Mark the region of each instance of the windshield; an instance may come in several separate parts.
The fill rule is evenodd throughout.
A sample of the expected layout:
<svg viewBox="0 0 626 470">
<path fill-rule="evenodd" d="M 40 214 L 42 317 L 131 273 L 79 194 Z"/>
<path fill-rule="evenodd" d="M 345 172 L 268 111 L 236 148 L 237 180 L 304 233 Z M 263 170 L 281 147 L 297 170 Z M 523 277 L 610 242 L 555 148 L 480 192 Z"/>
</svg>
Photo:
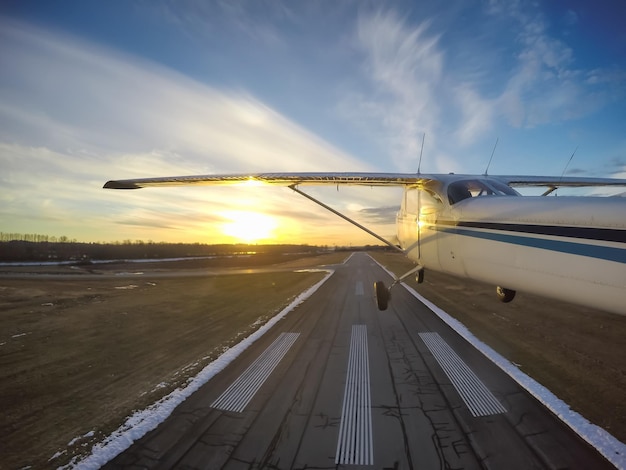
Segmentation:
<svg viewBox="0 0 626 470">
<path fill-rule="evenodd" d="M 517 192 L 505 184 L 494 180 L 466 180 L 453 182 L 448 187 L 448 197 L 450 204 L 455 204 L 465 199 L 482 196 L 520 196 Z"/>
</svg>

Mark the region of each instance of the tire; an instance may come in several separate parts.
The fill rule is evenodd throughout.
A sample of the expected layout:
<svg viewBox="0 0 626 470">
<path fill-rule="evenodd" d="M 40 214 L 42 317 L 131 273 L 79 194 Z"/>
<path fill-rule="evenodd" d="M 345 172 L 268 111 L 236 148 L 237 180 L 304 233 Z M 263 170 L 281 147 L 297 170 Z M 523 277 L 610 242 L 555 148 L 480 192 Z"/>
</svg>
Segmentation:
<svg viewBox="0 0 626 470">
<path fill-rule="evenodd" d="M 417 273 L 416 277 L 416 281 L 419 285 L 420 284 L 424 282 L 424 278 L 425 272 L 424 274 L 424 269 L 422 269 Z"/>
<path fill-rule="evenodd" d="M 376 281 L 374 284 L 374 288 L 377 306 L 380 311 L 385 311 L 388 307 L 388 303 L 390 299 L 390 293 L 383 281 Z"/>
<path fill-rule="evenodd" d="M 496 293 L 498 298 L 501 302 L 506 303 L 510 302 L 515 298 L 516 292 L 517 291 L 513 290 L 501 287 L 502 286 L 497 286 L 496 289 Z"/>
</svg>

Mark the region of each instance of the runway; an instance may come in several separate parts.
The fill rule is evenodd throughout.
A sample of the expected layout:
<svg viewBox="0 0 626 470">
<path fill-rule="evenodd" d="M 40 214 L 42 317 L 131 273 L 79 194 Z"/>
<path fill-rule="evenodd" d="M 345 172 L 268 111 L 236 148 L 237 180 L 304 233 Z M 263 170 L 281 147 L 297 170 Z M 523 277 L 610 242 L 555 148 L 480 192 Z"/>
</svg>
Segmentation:
<svg viewBox="0 0 626 470">
<path fill-rule="evenodd" d="M 371 287 L 376 279 L 388 280 L 388 276 L 367 254 L 354 254 L 312 296 L 284 318 L 213 379 L 175 409 L 166 421 L 107 464 L 104 468 L 147 468 L 228 469 L 355 468 L 408 469 L 471 468 L 615 468 L 511 379 L 401 287 L 394 289 L 389 311 L 377 311 Z"/>
</svg>

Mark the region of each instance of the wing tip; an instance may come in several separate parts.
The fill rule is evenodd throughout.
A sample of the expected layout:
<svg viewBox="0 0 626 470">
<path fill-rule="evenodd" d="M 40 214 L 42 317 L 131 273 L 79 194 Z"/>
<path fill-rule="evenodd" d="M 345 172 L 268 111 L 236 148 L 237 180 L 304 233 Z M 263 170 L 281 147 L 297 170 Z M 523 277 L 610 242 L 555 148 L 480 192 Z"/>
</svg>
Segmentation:
<svg viewBox="0 0 626 470">
<path fill-rule="evenodd" d="M 141 188 L 141 186 L 136 184 L 136 183 L 126 181 L 122 181 L 110 180 L 105 183 L 103 187 L 105 189 L 137 189 Z"/>
</svg>

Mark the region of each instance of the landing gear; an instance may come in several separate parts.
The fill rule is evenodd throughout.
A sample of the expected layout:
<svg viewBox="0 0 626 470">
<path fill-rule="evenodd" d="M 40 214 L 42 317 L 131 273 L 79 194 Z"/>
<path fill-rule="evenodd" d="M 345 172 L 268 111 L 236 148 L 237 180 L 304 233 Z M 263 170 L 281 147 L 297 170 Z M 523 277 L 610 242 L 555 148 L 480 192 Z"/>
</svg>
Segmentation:
<svg viewBox="0 0 626 470">
<path fill-rule="evenodd" d="M 374 286 L 377 306 L 379 310 L 383 311 L 387 309 L 391 296 L 391 289 L 405 279 L 414 274 L 416 275 L 415 279 L 418 284 L 424 283 L 424 270 L 423 266 L 419 265 L 413 269 L 396 279 L 394 281 L 388 289 L 385 285 L 383 281 L 375 281 Z"/>
<path fill-rule="evenodd" d="M 393 249 L 405 255 L 410 251 L 417 247 L 419 250 L 419 240 L 405 250 L 370 230 L 362 225 L 308 194 L 302 191 L 297 188 L 297 183 L 288 186 L 290 189 L 326 209 L 378 239 Z M 419 265 L 395 280 L 388 289 L 382 281 L 376 281 L 374 285 L 377 307 L 382 311 L 386 310 L 391 297 L 390 290 L 397 284 L 411 275 L 416 274 L 416 281 L 419 283 L 423 282 L 424 276 L 423 266 Z"/>
<path fill-rule="evenodd" d="M 386 288 L 384 282 L 380 281 L 376 281 L 374 284 L 374 289 L 378 308 L 381 312 L 387 310 L 389 301 L 391 296 L 390 294 L 390 290 Z"/>
<path fill-rule="evenodd" d="M 498 298 L 501 302 L 506 303 L 511 302 L 514 298 L 516 294 L 516 291 L 498 286 L 496 288 L 496 293 Z"/>
</svg>

